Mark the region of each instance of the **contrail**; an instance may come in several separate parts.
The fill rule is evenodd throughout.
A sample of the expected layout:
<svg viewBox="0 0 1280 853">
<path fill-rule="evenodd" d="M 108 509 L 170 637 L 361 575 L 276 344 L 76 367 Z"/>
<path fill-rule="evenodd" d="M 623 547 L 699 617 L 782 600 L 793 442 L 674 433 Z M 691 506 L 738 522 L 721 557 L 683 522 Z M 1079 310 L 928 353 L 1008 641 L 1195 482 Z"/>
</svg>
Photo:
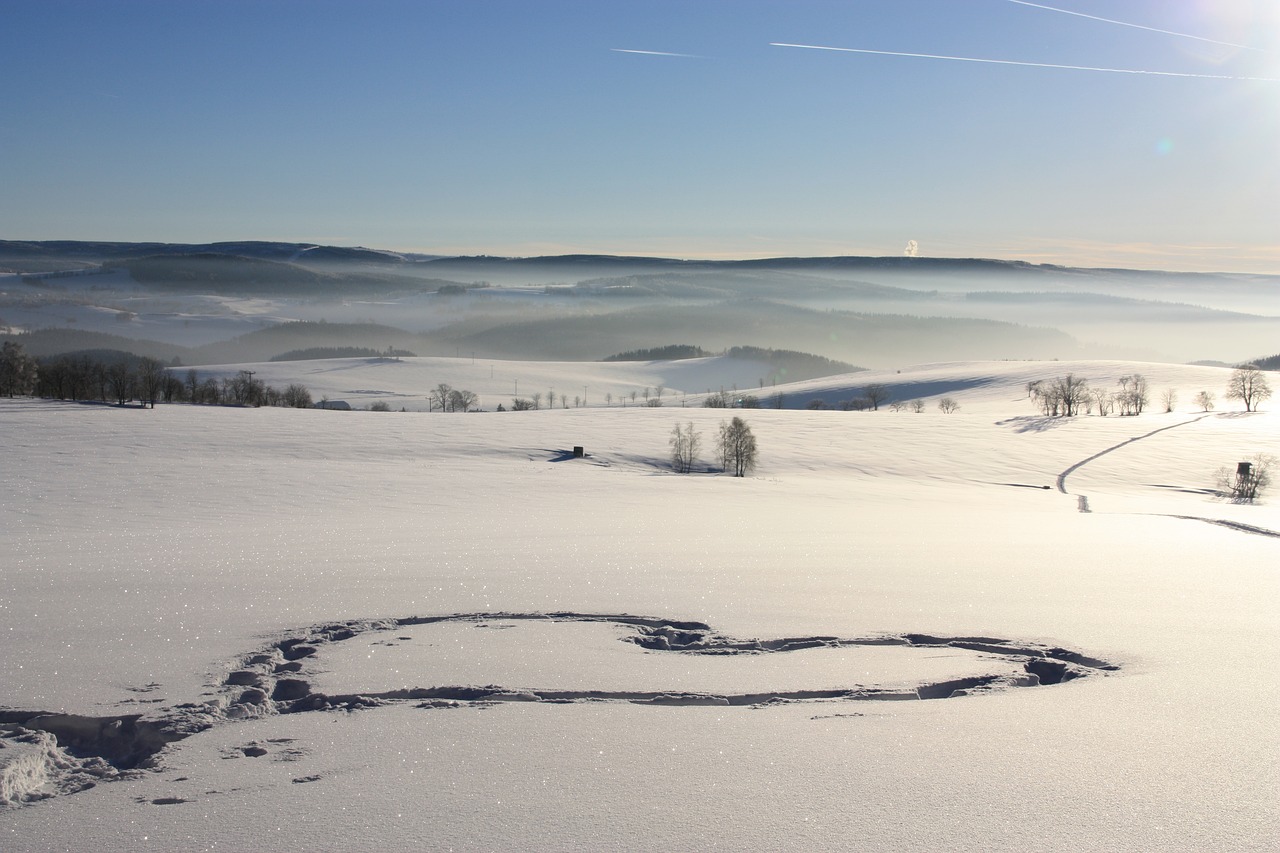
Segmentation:
<svg viewBox="0 0 1280 853">
<path fill-rule="evenodd" d="M 678 53 L 644 50 L 640 50 L 611 48 L 610 51 L 632 54 L 690 58 L 699 58 L 694 55 Z"/>
<path fill-rule="evenodd" d="M 769 43 L 774 46 L 866 54 L 920 58 L 965 62 L 1097 72 L 1155 76 L 1245 81 L 1280 82 L 1280 78 L 1219 75 L 1197 73 L 1084 66 L 997 59 L 864 49 L 785 43 Z"/>
<path fill-rule="evenodd" d="M 1096 21 L 1194 40 L 1225 46 L 1249 50 L 1261 50 L 1261 48 L 1217 40 L 1199 36 L 1101 17 L 1080 12 L 1034 3 L 1027 0 L 1007 0 L 1012 3 L 1084 18 Z"/>
</svg>

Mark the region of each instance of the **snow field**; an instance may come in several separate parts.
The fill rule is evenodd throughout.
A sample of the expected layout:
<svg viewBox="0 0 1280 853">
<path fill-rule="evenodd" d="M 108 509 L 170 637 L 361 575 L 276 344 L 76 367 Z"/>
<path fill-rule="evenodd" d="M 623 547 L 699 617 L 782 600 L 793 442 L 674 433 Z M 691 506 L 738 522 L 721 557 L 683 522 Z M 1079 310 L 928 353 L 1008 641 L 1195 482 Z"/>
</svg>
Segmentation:
<svg viewBox="0 0 1280 853">
<path fill-rule="evenodd" d="M 0 847 L 16 850 L 73 849 L 88 837 L 105 849 L 256 849 L 280 836 L 299 849 L 473 848 L 558 850 L 594 848 L 1139 850 L 1272 849 L 1276 840 L 1280 739 L 1271 723 L 1280 689 L 1267 677 L 1280 638 L 1276 538 L 1198 521 L 1203 518 L 1280 531 L 1275 498 L 1256 506 L 1227 505 L 1204 494 L 1217 467 L 1275 447 L 1275 415 L 1195 412 L 1046 421 L 1025 400 L 1026 375 L 1147 373 L 1153 388 L 1222 389 L 1227 371 L 1142 365 L 988 363 L 904 369 L 899 382 L 929 383 L 961 401 L 957 414 L 616 409 L 465 415 L 171 408 L 151 410 L 0 400 L 6 459 L 0 521 L 6 558 L 0 581 L 0 706 L 107 717 L 220 700 L 223 681 L 252 653 L 308 627 L 347 620 L 469 613 L 623 613 L 702 622 L 740 639 L 921 633 L 995 638 L 1074 649 L 1121 666 L 1064 684 L 932 702 L 791 702 L 762 708 L 529 703 L 423 708 L 406 703 L 351 712 L 319 711 L 221 723 L 168 748 L 163 770 L 2 814 Z M 942 676 L 960 652 L 897 649 L 866 664 L 873 649 L 816 649 L 766 656 L 674 659 L 624 643 L 600 625 L 560 624 L 489 630 L 452 623 L 412 628 L 398 647 L 371 645 L 392 635 L 362 635 L 316 653 L 309 678 L 326 693 L 460 682 L 521 688 L 734 689 L 835 686 Z M 733 413 L 746 417 L 760 441 L 761 466 L 753 478 L 671 474 L 665 464 L 670 427 L 689 420 L 703 432 L 706 460 L 718 422 Z M 1062 472 L 1112 446 L 1118 448 L 1071 472 L 1057 489 Z M 579 443 L 589 458 L 551 462 Z"/>
</svg>

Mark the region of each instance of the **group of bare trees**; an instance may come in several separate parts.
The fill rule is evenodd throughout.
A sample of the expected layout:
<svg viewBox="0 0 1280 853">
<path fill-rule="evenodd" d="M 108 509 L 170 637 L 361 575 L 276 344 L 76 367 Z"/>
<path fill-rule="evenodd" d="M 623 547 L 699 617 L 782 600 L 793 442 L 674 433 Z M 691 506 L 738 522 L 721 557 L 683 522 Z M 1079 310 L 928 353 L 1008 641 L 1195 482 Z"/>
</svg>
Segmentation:
<svg viewBox="0 0 1280 853">
<path fill-rule="evenodd" d="M 1140 415 L 1149 403 L 1148 385 L 1146 379 L 1140 374 L 1135 373 L 1120 377 L 1118 383 L 1121 387 L 1120 392 L 1115 392 L 1114 397 L 1116 404 L 1119 408 L 1121 416 L 1135 416 Z"/>
<path fill-rule="evenodd" d="M 758 409 L 767 407 L 777 409 L 783 408 L 784 398 L 780 391 L 770 395 L 763 401 L 758 395 L 750 394 L 740 394 L 735 387 L 732 391 L 722 388 L 715 392 L 707 391 L 701 404 L 703 408 L 731 408 Z"/>
<path fill-rule="evenodd" d="M 684 425 L 677 423 L 673 428 L 670 439 L 672 465 L 677 473 L 689 473 L 697 460 L 701 444 L 701 435 L 694 428 L 692 422 Z"/>
<path fill-rule="evenodd" d="M 527 398 L 516 397 L 512 399 L 511 411 L 520 411 L 539 410 L 544 408 L 544 396 L 540 393 L 535 393 Z M 561 408 L 570 409 L 570 399 L 566 393 L 558 396 L 552 388 L 547 394 L 545 398 L 547 408 L 551 409 L 555 408 L 559 398 Z M 573 408 L 578 408 L 586 405 L 586 397 L 575 395 L 572 399 Z M 612 402 L 612 393 L 605 395 L 611 406 Z"/>
<path fill-rule="evenodd" d="M 1082 413 L 1091 400 L 1087 380 L 1069 373 L 1064 377 L 1058 377 L 1050 381 L 1036 380 L 1027 384 L 1027 392 L 1046 416 L 1073 416 Z"/>
<path fill-rule="evenodd" d="M 241 370 L 234 375 L 220 378 L 209 376 L 202 380 L 197 370 L 187 369 L 184 381 L 178 382 L 176 376 L 166 370 L 165 389 L 165 402 L 187 402 L 196 404 L 253 407 L 267 406 L 297 408 L 309 408 L 314 405 L 310 390 L 300 383 L 291 383 L 282 390 L 268 385 L 262 380 L 255 378 L 255 371 Z"/>
<path fill-rule="evenodd" d="M 1090 386 L 1084 378 L 1071 374 L 1051 380 L 1038 380 L 1026 383 L 1027 393 L 1046 416 L 1070 416 L 1094 412 L 1105 417 L 1118 408 L 1120 416 L 1136 416 L 1142 414 L 1150 402 L 1149 386 L 1145 376 L 1135 373 L 1120 377 L 1118 392 L 1104 387 Z M 1254 365 L 1244 365 L 1233 370 L 1227 384 L 1226 397 L 1243 403 L 1247 412 L 1257 411 L 1258 404 L 1271 397 L 1272 392 L 1264 372 Z M 1207 413 L 1214 408 L 1215 395 L 1208 391 L 1200 391 L 1194 398 L 1194 403 Z M 1160 396 L 1165 412 L 1172 412 L 1178 402 L 1175 389 L 1166 389 Z"/>
<path fill-rule="evenodd" d="M 428 395 L 429 410 L 433 411 L 466 413 L 477 407 L 479 403 L 478 395 L 468 390 L 462 389 L 456 389 L 445 383 L 440 383 Z"/>
<path fill-rule="evenodd" d="M 748 424 L 740 417 L 735 416 L 728 422 L 721 421 L 717 437 L 716 450 L 722 471 L 742 478 L 756 467 L 758 456 L 756 440 Z M 690 422 L 684 425 L 678 423 L 674 426 L 670 438 L 672 467 L 679 473 L 690 473 L 696 463 L 701 445 L 701 436 Z"/>
<path fill-rule="evenodd" d="M 137 400 L 144 406 L 154 407 L 158 401 L 171 402 L 183 398 L 184 384 L 169 372 L 163 363 L 151 358 L 98 360 L 85 356 L 54 358 L 39 364 L 35 393 L 41 397 L 66 400 L 112 402 L 121 405 Z"/>
</svg>

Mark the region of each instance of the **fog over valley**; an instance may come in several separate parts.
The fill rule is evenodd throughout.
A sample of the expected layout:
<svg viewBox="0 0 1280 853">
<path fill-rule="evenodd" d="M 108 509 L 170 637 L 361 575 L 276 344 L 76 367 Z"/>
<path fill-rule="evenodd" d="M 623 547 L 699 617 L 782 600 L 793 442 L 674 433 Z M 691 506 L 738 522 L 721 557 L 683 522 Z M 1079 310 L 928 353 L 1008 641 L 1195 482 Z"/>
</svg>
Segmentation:
<svg viewBox="0 0 1280 853">
<path fill-rule="evenodd" d="M 0 241 L 0 324 L 35 356 L 94 349 L 121 349 L 188 364 L 266 361 L 293 351 L 331 347 L 394 348 L 420 355 L 512 359 L 597 360 L 630 351 L 687 343 L 714 353 L 741 346 L 800 351 L 867 368 L 965 359 L 1127 358 L 1150 361 L 1235 363 L 1269 355 L 1280 339 L 1280 276 L 1064 268 L 989 260 L 848 257 L 725 262 L 595 256 L 528 258 L 435 258 L 372 250 L 275 243 L 188 245 Z"/>
</svg>

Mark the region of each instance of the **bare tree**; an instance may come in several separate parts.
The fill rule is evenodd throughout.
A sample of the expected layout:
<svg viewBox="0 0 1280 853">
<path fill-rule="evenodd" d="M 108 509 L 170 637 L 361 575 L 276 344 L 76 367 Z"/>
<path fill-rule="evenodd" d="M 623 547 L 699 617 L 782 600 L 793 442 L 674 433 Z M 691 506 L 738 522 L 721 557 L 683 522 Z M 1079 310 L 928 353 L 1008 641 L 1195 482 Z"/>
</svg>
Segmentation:
<svg viewBox="0 0 1280 853">
<path fill-rule="evenodd" d="M 612 406 L 613 396 L 612 392 L 606 392 L 606 405 L 610 407 Z"/>
<path fill-rule="evenodd" d="M 167 371 L 164 373 L 164 379 L 162 387 L 162 397 L 165 403 L 171 403 L 177 400 L 182 400 L 185 393 L 185 385 L 183 381 L 175 375 Z"/>
<path fill-rule="evenodd" d="M 136 384 L 134 374 L 125 361 L 121 360 L 109 366 L 107 373 L 109 388 L 118 405 L 123 405 L 133 399 Z"/>
<path fill-rule="evenodd" d="M 1115 397 L 1109 390 L 1100 387 L 1091 389 L 1090 398 L 1099 415 L 1105 417 L 1110 414 L 1114 407 Z"/>
<path fill-rule="evenodd" d="M 140 398 L 144 406 L 148 405 L 154 409 L 156 400 L 160 397 L 168 374 L 163 364 L 155 358 L 144 357 L 139 360 L 138 371 L 138 386 Z"/>
<path fill-rule="evenodd" d="M 236 405 L 253 406 L 259 406 L 265 401 L 266 393 L 265 382 L 254 378 L 254 371 L 240 370 L 236 376 L 223 380 L 228 400 Z"/>
<path fill-rule="evenodd" d="M 1271 397 L 1272 392 L 1266 377 L 1262 370 L 1255 365 L 1244 365 L 1233 371 L 1229 380 L 1226 395 L 1227 399 L 1240 399 L 1244 404 L 1247 412 L 1257 411 L 1258 404 Z"/>
<path fill-rule="evenodd" d="M 1215 397 L 1214 392 L 1204 391 L 1199 391 L 1194 399 L 1195 404 L 1200 407 L 1203 412 L 1208 412 L 1214 409 Z"/>
<path fill-rule="evenodd" d="M 721 422 L 718 440 L 718 449 L 723 468 L 727 472 L 731 471 L 735 477 L 742 477 L 755 468 L 758 455 L 756 440 L 748 425 L 742 418 L 735 416 L 729 423 Z"/>
<path fill-rule="evenodd" d="M 878 383 L 874 383 L 866 386 L 862 389 L 862 398 L 868 401 L 872 410 L 877 412 L 880 405 L 888 401 L 891 393 L 889 387 L 883 384 Z"/>
<path fill-rule="evenodd" d="M 1173 412 L 1177 404 L 1177 393 L 1175 389 L 1165 389 L 1161 395 L 1161 402 L 1164 408 L 1164 413 L 1169 413 Z"/>
<path fill-rule="evenodd" d="M 673 429 L 670 439 L 673 466 L 678 473 L 689 473 L 696 461 L 701 444 L 701 435 L 694 430 L 693 424 L 690 422 L 684 427 L 677 423 Z"/>
<path fill-rule="evenodd" d="M 950 414 L 955 412 L 960 408 L 960 404 L 952 398 L 948 397 L 944 397 L 939 400 L 938 407 L 943 413 Z"/>
<path fill-rule="evenodd" d="M 70 399 L 74 400 L 87 399 L 91 393 L 94 368 L 94 363 L 86 354 L 68 359 L 67 381 Z"/>
<path fill-rule="evenodd" d="M 311 394 L 305 386 L 295 383 L 287 386 L 284 392 L 284 405 L 296 408 L 309 408 L 313 405 Z"/>
<path fill-rule="evenodd" d="M 85 367 L 85 371 L 91 392 L 96 391 L 97 399 L 103 402 L 108 402 L 108 386 L 107 365 L 100 361 L 95 361 Z"/>
<path fill-rule="evenodd" d="M 1148 385 L 1146 379 L 1139 373 L 1120 377 L 1119 382 L 1121 390 L 1116 396 L 1120 409 L 1121 416 L 1136 416 L 1142 413 L 1149 401 Z"/>
<path fill-rule="evenodd" d="M 450 396 L 453 390 L 451 386 L 445 383 L 441 383 L 429 393 L 429 409 L 438 409 L 442 412 L 449 411 L 450 400 Z"/>
<path fill-rule="evenodd" d="M 536 402 L 532 400 L 523 398 L 514 398 L 512 401 L 511 411 L 520 411 L 535 410 L 537 407 Z"/>
<path fill-rule="evenodd" d="M 466 413 L 478 404 L 478 396 L 473 392 L 463 389 L 452 389 L 449 395 L 449 411 L 460 412 Z"/>
<path fill-rule="evenodd" d="M 535 392 L 531 398 L 532 405 L 532 409 L 536 410 L 541 407 L 541 400 L 542 396 L 540 392 Z"/>
<path fill-rule="evenodd" d="M 925 409 L 925 402 L 921 399 L 916 399 L 910 402 L 911 411 L 915 413 L 922 413 Z"/>
</svg>

